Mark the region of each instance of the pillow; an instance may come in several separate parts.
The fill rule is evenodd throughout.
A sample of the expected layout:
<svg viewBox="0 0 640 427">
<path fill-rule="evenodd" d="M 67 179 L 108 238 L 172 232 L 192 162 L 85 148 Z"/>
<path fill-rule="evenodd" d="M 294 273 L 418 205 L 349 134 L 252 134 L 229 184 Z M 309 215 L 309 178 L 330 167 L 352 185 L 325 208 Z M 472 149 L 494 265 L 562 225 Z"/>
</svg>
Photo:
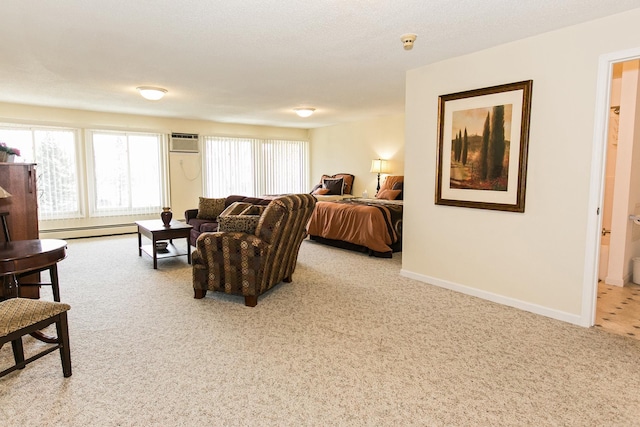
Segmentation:
<svg viewBox="0 0 640 427">
<path fill-rule="evenodd" d="M 229 215 L 227 216 L 221 216 L 218 221 L 218 232 L 240 232 L 250 234 L 254 234 L 260 220 L 260 215 Z"/>
<path fill-rule="evenodd" d="M 322 188 L 322 183 L 318 184 L 316 184 L 312 189 L 310 192 L 310 194 L 316 194 L 315 191 L 317 191 L 317 190 Z"/>
<path fill-rule="evenodd" d="M 392 190 L 400 190 L 400 194 L 396 197 L 396 200 L 403 200 L 403 182 L 397 182 L 393 184 Z"/>
<path fill-rule="evenodd" d="M 219 218 L 220 217 L 231 215 L 238 215 L 242 213 L 247 208 L 252 206 L 252 204 L 245 202 L 235 202 L 231 204 L 219 214 Z"/>
<path fill-rule="evenodd" d="M 215 220 L 225 209 L 225 198 L 209 198 L 199 197 L 199 203 L 197 217 L 198 219 L 202 219 Z"/>
<path fill-rule="evenodd" d="M 322 182 L 323 188 L 327 189 L 329 190 L 328 195 L 342 195 L 344 186 L 344 178 L 334 179 L 328 179 L 324 178 Z"/>
<path fill-rule="evenodd" d="M 381 190 L 390 189 L 392 189 L 395 184 L 395 183 L 404 181 L 404 176 L 394 176 L 390 175 L 385 178 L 385 179 L 381 186 Z"/>
<path fill-rule="evenodd" d="M 395 200 L 397 196 L 401 193 L 401 190 L 392 190 L 386 189 L 388 190 L 382 190 L 382 189 L 376 194 L 376 198 L 381 199 L 391 200 Z"/>
<path fill-rule="evenodd" d="M 329 189 L 325 188 L 319 188 L 312 192 L 313 195 L 327 195 L 330 191 Z"/>
<path fill-rule="evenodd" d="M 244 209 L 240 214 L 241 215 L 256 215 L 260 216 L 263 213 L 267 206 L 265 205 L 250 205 L 250 206 Z"/>
<path fill-rule="evenodd" d="M 354 175 L 350 174 L 343 173 L 339 173 L 334 175 L 322 175 L 321 182 L 325 179 L 332 179 L 343 178 L 344 182 L 343 194 L 352 194 L 352 188 L 354 179 Z"/>
</svg>

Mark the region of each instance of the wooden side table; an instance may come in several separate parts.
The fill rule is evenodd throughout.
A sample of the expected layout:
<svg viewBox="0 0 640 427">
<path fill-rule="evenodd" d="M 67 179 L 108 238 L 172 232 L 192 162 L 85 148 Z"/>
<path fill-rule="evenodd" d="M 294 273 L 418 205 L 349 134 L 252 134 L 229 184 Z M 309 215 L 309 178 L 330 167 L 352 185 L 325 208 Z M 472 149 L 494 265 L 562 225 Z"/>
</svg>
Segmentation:
<svg viewBox="0 0 640 427">
<path fill-rule="evenodd" d="M 139 257 L 144 252 L 153 258 L 153 268 L 157 270 L 157 260 L 163 258 L 181 256 L 187 256 L 188 263 L 191 264 L 191 254 L 189 237 L 192 226 L 173 220 L 167 228 L 161 220 L 146 220 L 135 222 L 138 229 L 138 235 Z M 173 244 L 173 239 L 185 238 L 187 243 L 187 248 L 186 253 L 177 249 Z M 167 247 L 166 252 L 158 252 L 156 242 L 164 240 L 169 240 Z M 142 245 L 142 235 L 151 240 L 151 245 Z"/>
</svg>

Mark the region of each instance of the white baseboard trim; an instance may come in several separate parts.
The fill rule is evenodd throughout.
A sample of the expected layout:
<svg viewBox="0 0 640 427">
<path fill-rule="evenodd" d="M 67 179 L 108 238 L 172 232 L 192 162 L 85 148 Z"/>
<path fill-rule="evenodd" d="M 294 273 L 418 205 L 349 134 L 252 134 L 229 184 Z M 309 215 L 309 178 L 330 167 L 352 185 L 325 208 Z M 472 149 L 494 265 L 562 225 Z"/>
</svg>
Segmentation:
<svg viewBox="0 0 640 427">
<path fill-rule="evenodd" d="M 41 238 L 58 239 L 85 238 L 92 237 L 98 237 L 111 235 L 137 233 L 137 226 L 134 224 L 119 224 L 121 225 L 89 227 L 69 229 L 47 230 L 40 230 L 39 234 Z"/>
<path fill-rule="evenodd" d="M 530 303 L 516 299 L 466 286 L 440 279 L 416 273 L 402 269 L 400 273 L 403 277 L 409 278 L 432 285 L 469 295 L 500 304 L 512 307 L 547 317 L 573 324 L 580 326 L 587 327 L 582 320 L 580 315 L 573 314 Z"/>
</svg>

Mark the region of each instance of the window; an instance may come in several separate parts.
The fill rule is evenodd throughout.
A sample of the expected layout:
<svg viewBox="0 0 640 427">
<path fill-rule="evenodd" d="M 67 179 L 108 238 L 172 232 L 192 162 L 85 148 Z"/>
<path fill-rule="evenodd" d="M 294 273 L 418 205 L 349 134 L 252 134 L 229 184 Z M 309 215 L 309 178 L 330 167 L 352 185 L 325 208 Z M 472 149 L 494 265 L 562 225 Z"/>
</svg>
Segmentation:
<svg viewBox="0 0 640 427">
<path fill-rule="evenodd" d="M 91 216 L 109 216 L 154 213 L 160 212 L 167 200 L 166 179 L 166 149 L 163 136 L 159 134 L 130 133 L 95 131 L 90 131 L 89 136 L 89 154 L 88 164 L 93 173 L 89 178 L 91 204 L 90 208 Z"/>
<path fill-rule="evenodd" d="M 256 196 L 271 194 L 300 193 L 305 192 L 308 185 L 308 141 L 265 140 L 244 138 L 214 137 L 204 137 L 205 186 L 205 194 L 209 197 L 223 197 L 233 194 Z"/>
<path fill-rule="evenodd" d="M 20 149 L 22 161 L 37 163 L 38 208 L 39 219 L 43 220 L 77 218 L 82 216 L 78 174 L 78 166 L 76 146 L 77 133 L 74 129 L 39 128 L 17 127 L 0 127 L 0 141 L 6 142 L 10 146 Z"/>
</svg>

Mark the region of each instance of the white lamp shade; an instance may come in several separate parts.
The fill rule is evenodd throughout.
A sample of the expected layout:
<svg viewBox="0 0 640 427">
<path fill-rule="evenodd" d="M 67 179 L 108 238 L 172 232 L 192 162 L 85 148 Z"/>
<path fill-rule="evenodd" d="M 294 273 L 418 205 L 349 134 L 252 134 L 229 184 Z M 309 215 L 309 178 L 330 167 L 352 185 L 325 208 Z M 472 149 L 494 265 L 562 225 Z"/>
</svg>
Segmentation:
<svg viewBox="0 0 640 427">
<path fill-rule="evenodd" d="M 298 108 L 294 109 L 294 110 L 298 116 L 305 118 L 310 116 L 314 113 L 315 109 L 313 108 L 306 107 L 302 108 Z"/>
<path fill-rule="evenodd" d="M 164 97 L 168 90 L 161 88 L 146 86 L 140 86 L 142 87 L 137 87 L 137 89 L 141 95 L 143 97 L 148 100 L 159 100 Z"/>
<path fill-rule="evenodd" d="M 373 173 L 387 173 L 389 172 L 387 160 L 381 159 L 374 159 L 371 164 L 371 168 L 370 172 Z"/>
<path fill-rule="evenodd" d="M 0 198 L 7 198 L 11 197 L 11 194 L 7 191 L 4 188 L 0 187 Z"/>
</svg>

